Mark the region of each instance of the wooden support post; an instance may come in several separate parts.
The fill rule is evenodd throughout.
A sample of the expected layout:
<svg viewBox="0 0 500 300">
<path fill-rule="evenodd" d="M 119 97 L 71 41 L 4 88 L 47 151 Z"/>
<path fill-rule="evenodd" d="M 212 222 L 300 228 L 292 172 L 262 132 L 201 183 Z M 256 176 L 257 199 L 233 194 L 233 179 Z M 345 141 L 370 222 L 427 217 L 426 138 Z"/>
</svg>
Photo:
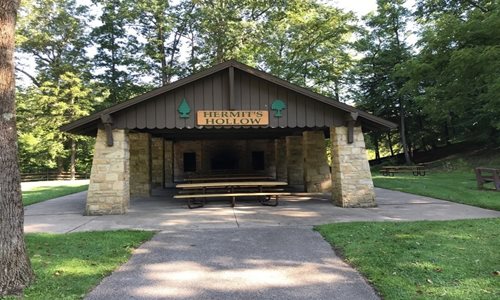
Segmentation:
<svg viewBox="0 0 500 300">
<path fill-rule="evenodd" d="M 105 133 L 106 131 L 106 136 L 107 146 L 112 147 L 114 143 L 113 139 L 112 128 L 113 121 L 110 115 L 106 114 L 101 116 L 101 120 L 104 125 Z"/>
<path fill-rule="evenodd" d="M 358 113 L 356 112 L 351 112 L 350 117 L 350 118 L 347 122 L 348 133 L 347 140 L 348 144 L 352 144 L 354 141 L 354 129 L 356 121 L 358 117 Z"/>
</svg>

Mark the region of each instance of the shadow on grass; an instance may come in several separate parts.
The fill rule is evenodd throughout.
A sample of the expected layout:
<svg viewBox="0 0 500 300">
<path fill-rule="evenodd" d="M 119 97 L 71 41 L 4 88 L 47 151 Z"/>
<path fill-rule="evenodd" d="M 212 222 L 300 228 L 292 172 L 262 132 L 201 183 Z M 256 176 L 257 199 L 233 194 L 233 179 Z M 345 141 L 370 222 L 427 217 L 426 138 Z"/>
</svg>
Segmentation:
<svg viewBox="0 0 500 300">
<path fill-rule="evenodd" d="M 86 232 L 66 234 L 26 234 L 26 241 L 32 265 L 36 275 L 36 281 L 24 291 L 26 299 L 81 299 L 106 276 L 129 259 L 132 249 L 136 248 L 145 241 L 150 239 L 154 234 L 153 232 L 133 231 L 109 231 L 107 232 Z"/>
<path fill-rule="evenodd" d="M 500 258 L 500 234 L 497 229 L 500 224 L 500 218 L 479 220 L 441 221 L 436 222 L 424 221 L 419 222 L 355 223 L 323 225 L 316 228 L 328 241 L 342 253 L 346 260 L 363 273 L 375 286 L 385 299 L 432 299 L 441 297 L 447 299 L 494 299 L 500 294 L 498 271 Z"/>
<path fill-rule="evenodd" d="M 87 190 L 88 188 L 88 183 L 83 185 L 49 186 L 45 186 L 37 187 L 27 191 L 22 192 L 23 199 L 23 203 L 25 206 L 55 198 L 75 193 Z"/>
</svg>

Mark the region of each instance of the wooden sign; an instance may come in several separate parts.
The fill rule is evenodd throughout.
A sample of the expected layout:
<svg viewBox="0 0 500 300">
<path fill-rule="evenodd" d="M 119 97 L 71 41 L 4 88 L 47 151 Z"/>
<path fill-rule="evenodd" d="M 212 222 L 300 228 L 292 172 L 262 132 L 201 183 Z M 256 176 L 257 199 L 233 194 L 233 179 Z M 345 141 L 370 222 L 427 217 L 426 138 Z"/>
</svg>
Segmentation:
<svg viewBox="0 0 500 300">
<path fill-rule="evenodd" d="M 260 126 L 269 124 L 269 115 L 268 111 L 197 111 L 197 125 L 204 126 Z"/>
</svg>

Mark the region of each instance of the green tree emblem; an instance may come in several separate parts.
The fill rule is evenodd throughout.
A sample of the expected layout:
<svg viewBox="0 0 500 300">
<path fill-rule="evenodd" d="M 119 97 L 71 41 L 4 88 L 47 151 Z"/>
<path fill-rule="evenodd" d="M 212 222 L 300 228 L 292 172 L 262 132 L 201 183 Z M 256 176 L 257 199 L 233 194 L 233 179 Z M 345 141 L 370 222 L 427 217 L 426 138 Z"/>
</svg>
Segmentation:
<svg viewBox="0 0 500 300">
<path fill-rule="evenodd" d="M 282 115 L 282 110 L 286 108 L 286 104 L 281 100 L 277 99 L 278 100 L 274 100 L 271 106 L 271 109 L 275 111 L 275 115 L 273 115 L 277 118 L 280 118 Z"/>
<path fill-rule="evenodd" d="M 180 118 L 187 118 L 191 117 L 189 115 L 191 111 L 190 107 L 188 103 L 184 97 L 178 108 L 178 112 L 180 113 Z"/>
</svg>

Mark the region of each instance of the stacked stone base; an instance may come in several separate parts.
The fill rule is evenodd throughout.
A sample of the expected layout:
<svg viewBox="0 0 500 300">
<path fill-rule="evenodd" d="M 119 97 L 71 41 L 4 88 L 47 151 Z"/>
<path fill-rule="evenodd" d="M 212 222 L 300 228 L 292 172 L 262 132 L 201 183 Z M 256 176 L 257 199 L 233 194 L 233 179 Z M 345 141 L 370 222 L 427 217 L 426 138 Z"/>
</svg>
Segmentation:
<svg viewBox="0 0 500 300">
<path fill-rule="evenodd" d="M 129 205 L 129 144 L 127 134 L 124 130 L 113 130 L 114 144 L 111 148 L 106 145 L 106 133 L 99 128 L 96 140 L 94 157 L 92 166 L 85 215 L 98 215 L 121 214 L 126 213 Z"/>
<path fill-rule="evenodd" d="M 364 139 L 361 127 L 354 127 L 354 142 L 348 145 L 347 138 L 348 131 L 347 127 L 332 127 L 330 136 L 332 144 L 332 199 L 336 205 L 343 207 L 372 207 L 376 206 L 374 189 L 369 164 L 367 159 Z"/>
<path fill-rule="evenodd" d="M 328 164 L 326 153 L 326 146 L 324 133 L 321 131 L 307 131 L 303 133 L 304 173 L 304 178 L 306 191 L 313 193 L 326 193 L 331 191 L 332 184 L 329 165 Z"/>
<path fill-rule="evenodd" d="M 331 172 L 327 162 L 325 138 L 322 131 L 305 131 L 302 136 L 289 136 L 285 139 L 277 140 L 240 141 L 231 145 L 233 148 L 241 144 L 247 151 L 237 151 L 244 166 L 249 164 L 248 158 L 252 151 L 265 151 L 266 173 L 275 174 L 279 180 L 288 180 L 289 186 L 299 191 L 331 193 L 333 202 L 340 207 L 375 207 L 375 195 L 361 127 L 354 127 L 354 143 L 348 144 L 348 127 L 331 127 L 330 132 L 332 147 L 332 163 Z M 183 152 L 195 152 L 197 156 L 197 168 L 209 168 L 208 156 L 202 157 L 200 148 L 210 153 L 210 143 L 203 147 L 201 141 L 178 143 L 175 148 L 174 143 L 158 138 L 152 139 L 148 133 L 128 133 L 124 130 L 113 130 L 114 145 L 110 147 L 106 145 L 106 134 L 104 130 L 98 130 L 86 207 L 86 215 L 123 214 L 127 212 L 130 196 L 149 197 L 153 186 L 173 186 L 173 174 L 184 174 L 180 171 L 183 165 L 182 158 Z"/>
</svg>

